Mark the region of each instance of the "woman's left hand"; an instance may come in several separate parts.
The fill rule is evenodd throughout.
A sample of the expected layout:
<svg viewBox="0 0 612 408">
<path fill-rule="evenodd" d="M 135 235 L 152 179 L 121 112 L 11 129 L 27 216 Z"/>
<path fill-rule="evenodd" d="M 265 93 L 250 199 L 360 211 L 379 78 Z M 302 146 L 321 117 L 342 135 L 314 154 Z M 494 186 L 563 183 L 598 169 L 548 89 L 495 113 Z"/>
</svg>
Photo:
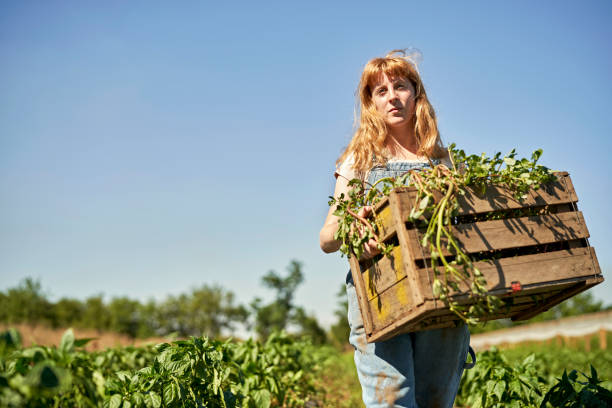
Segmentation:
<svg viewBox="0 0 612 408">
<path fill-rule="evenodd" d="M 370 239 L 369 241 L 365 243 L 364 247 L 364 251 L 360 259 L 365 260 L 370 259 L 379 254 L 380 252 L 377 241 L 373 239 Z"/>
<path fill-rule="evenodd" d="M 364 260 L 372 258 L 380 253 L 378 246 L 378 242 L 374 239 L 370 239 L 369 241 L 365 243 L 364 247 L 364 251 L 360 258 L 360 259 Z M 358 215 L 366 220 L 372 213 L 372 206 L 364 206 L 359 210 Z"/>
</svg>

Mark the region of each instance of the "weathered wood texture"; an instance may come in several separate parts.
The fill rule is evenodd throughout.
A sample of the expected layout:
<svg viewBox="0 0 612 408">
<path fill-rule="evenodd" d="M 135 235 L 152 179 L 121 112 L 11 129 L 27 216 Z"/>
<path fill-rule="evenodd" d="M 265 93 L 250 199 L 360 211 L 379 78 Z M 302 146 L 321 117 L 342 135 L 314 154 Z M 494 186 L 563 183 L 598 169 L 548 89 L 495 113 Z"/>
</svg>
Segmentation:
<svg viewBox="0 0 612 408">
<path fill-rule="evenodd" d="M 594 249 L 588 245 L 589 233 L 582 215 L 576 208 L 577 197 L 568 173 L 557 173 L 557 181 L 531 193 L 522 202 L 515 199 L 509 190 L 496 186 L 490 186 L 481 194 L 470 191 L 459 199 L 458 223 L 452 227 L 454 237 L 465 252 L 480 259 L 488 259 L 492 253 L 495 259 L 475 263 L 486 279 L 489 293 L 500 296 L 506 305 L 494 315 L 482 316 L 486 320 L 510 317 L 515 320 L 531 318 L 568 298 L 603 281 Z M 420 245 L 422 233 L 409 222 L 409 215 L 417 197 L 414 189 L 403 188 L 395 190 L 375 207 L 376 221 L 382 240 L 387 243 L 395 243 L 392 254 L 377 261 L 358 262 L 354 257 L 349 258 L 368 341 L 384 340 L 400 333 L 457 325 L 459 318 L 441 301 L 434 298 L 432 287 L 434 273 L 429 263 L 430 251 Z M 451 294 L 456 302 L 470 304 L 467 285 L 460 285 L 460 290 Z M 541 215 L 516 217 L 510 210 L 533 208 L 544 209 Z M 460 223 L 464 219 L 474 219 L 473 215 L 481 215 L 495 211 L 501 219 Z"/>
</svg>

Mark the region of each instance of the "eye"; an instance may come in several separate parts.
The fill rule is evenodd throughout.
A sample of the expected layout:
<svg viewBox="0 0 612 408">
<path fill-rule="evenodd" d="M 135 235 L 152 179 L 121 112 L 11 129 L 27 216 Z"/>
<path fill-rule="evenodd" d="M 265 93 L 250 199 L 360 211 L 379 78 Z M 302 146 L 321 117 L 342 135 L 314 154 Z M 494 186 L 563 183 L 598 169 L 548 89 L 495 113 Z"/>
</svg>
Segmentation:
<svg viewBox="0 0 612 408">
<path fill-rule="evenodd" d="M 386 89 L 385 87 L 381 87 L 375 90 L 375 94 L 381 96 L 385 94 L 386 93 Z"/>
</svg>

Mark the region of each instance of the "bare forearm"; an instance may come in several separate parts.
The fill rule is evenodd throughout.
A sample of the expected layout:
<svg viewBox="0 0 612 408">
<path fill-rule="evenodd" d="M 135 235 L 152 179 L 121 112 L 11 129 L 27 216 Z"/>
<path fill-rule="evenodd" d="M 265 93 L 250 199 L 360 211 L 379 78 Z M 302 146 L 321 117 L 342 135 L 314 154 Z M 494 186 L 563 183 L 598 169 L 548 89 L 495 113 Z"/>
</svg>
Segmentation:
<svg viewBox="0 0 612 408">
<path fill-rule="evenodd" d="M 322 250 L 326 253 L 330 253 L 335 252 L 339 249 L 341 245 L 341 241 L 334 239 L 334 235 L 337 229 L 337 224 L 327 224 L 323 226 L 320 232 L 320 246 Z"/>
</svg>

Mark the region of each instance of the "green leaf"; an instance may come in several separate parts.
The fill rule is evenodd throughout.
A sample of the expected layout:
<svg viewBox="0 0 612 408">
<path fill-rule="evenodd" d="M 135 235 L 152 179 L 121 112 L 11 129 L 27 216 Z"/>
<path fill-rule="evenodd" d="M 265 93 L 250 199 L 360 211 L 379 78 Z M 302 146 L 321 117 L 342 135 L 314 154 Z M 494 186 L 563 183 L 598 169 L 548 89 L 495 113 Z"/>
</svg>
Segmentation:
<svg viewBox="0 0 612 408">
<path fill-rule="evenodd" d="M 254 390 L 252 397 L 255 404 L 256 408 L 269 408 L 271 404 L 271 395 L 269 391 L 265 389 Z"/>
<path fill-rule="evenodd" d="M 163 399 L 165 404 L 168 405 L 172 404 L 177 398 L 177 393 L 175 387 L 176 387 L 174 383 L 169 383 L 164 387 L 163 394 Z"/>
<path fill-rule="evenodd" d="M 511 393 L 518 397 L 519 396 L 521 395 L 521 388 L 520 383 L 518 380 L 514 379 L 508 384 L 508 387 Z"/>
<path fill-rule="evenodd" d="M 598 384 L 599 382 L 597 372 L 592 364 L 590 365 L 591 375 L 591 376 L 589 380 L 590 383 L 594 384 Z"/>
<path fill-rule="evenodd" d="M 529 354 L 522 362 L 522 366 L 523 365 L 533 364 L 533 363 L 535 359 L 535 354 L 531 353 L 533 354 Z"/>
<path fill-rule="evenodd" d="M 132 403 L 137 407 L 139 407 L 145 404 L 145 400 L 143 394 L 140 392 L 134 392 L 136 393 L 132 394 L 131 399 Z"/>
<path fill-rule="evenodd" d="M 485 388 L 486 394 L 493 394 L 493 390 L 496 384 L 497 383 L 493 380 L 487 380 Z"/>
<path fill-rule="evenodd" d="M 411 219 L 416 220 L 422 216 L 423 212 L 424 211 L 415 211 L 414 207 L 412 210 L 411 208 L 410 217 Z"/>
<path fill-rule="evenodd" d="M 509 405 L 510 408 L 520 408 L 522 407 L 521 402 L 517 399 L 512 399 Z"/>
<path fill-rule="evenodd" d="M 72 329 L 67 329 L 64 333 L 61 340 L 59 349 L 63 351 L 64 352 L 70 352 L 72 351 L 74 347 L 75 339 L 74 334 Z"/>
<path fill-rule="evenodd" d="M 98 339 L 96 338 L 82 338 L 80 339 L 75 339 L 74 344 L 75 347 L 82 347 L 89 343 L 90 341 Z"/>
<path fill-rule="evenodd" d="M 439 297 L 441 293 L 442 284 L 440 280 L 439 279 L 435 279 L 432 286 L 433 292 L 434 297 Z"/>
<path fill-rule="evenodd" d="M 18 348 L 21 347 L 22 342 L 21 341 L 21 335 L 17 330 L 13 328 L 9 328 L 9 329 L 5 331 L 0 334 L 0 344 L 4 344 L 5 346 Z"/>
<path fill-rule="evenodd" d="M 57 388 L 60 384 L 60 375 L 55 368 L 47 364 L 43 363 L 40 369 L 38 385 L 43 388 Z"/>
<path fill-rule="evenodd" d="M 426 209 L 428 205 L 430 197 L 429 196 L 425 196 L 421 201 L 419 205 L 419 209 L 422 211 Z"/>
<path fill-rule="evenodd" d="M 498 401 L 502 402 L 502 397 L 504 392 L 506 388 L 506 382 L 502 380 L 496 383 L 494 387 L 493 392 L 497 397 Z"/>
<path fill-rule="evenodd" d="M 152 391 L 145 395 L 144 399 L 145 405 L 149 408 L 160 408 L 161 406 L 161 402 L 162 402 L 161 398 L 156 392 Z"/>
<path fill-rule="evenodd" d="M 303 370 L 299 370 L 293 374 L 292 381 L 294 381 L 295 382 L 300 380 L 300 379 L 303 375 Z"/>
<path fill-rule="evenodd" d="M 122 402 L 122 398 L 121 395 L 117 394 L 113 394 L 115 395 L 112 395 L 109 401 L 109 408 L 117 408 L 121 407 Z"/>
</svg>

